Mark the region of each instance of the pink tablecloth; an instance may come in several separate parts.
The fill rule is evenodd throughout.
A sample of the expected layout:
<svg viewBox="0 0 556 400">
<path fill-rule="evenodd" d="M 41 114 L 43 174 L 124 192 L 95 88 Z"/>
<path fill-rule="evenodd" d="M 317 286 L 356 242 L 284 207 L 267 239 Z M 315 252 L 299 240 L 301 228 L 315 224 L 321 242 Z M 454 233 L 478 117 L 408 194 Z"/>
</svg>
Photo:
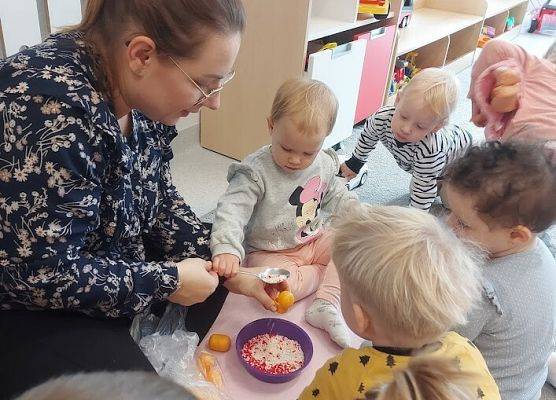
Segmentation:
<svg viewBox="0 0 556 400">
<path fill-rule="evenodd" d="M 208 350 L 208 339 L 212 333 L 226 334 L 232 338 L 232 348 L 226 353 L 210 352 L 216 355 L 223 371 L 225 384 L 225 392 L 233 399 L 259 399 L 272 400 L 295 399 L 312 380 L 317 369 L 321 367 L 326 360 L 340 352 L 341 348 L 331 341 L 326 333 L 309 325 L 305 322 L 304 315 L 305 309 L 312 303 L 312 296 L 297 303 L 285 314 L 279 315 L 265 310 L 253 299 L 238 295 L 230 294 L 227 299 L 220 314 L 206 338 L 199 346 L 199 350 Z M 287 319 L 299 325 L 309 334 L 313 343 L 314 352 L 312 360 L 300 376 L 292 381 L 281 384 L 272 384 L 261 382 L 250 375 L 242 366 L 235 351 L 235 339 L 239 331 L 248 323 L 258 319 L 275 317 Z M 352 343 L 355 347 L 359 346 L 361 340 L 354 335 Z"/>
</svg>

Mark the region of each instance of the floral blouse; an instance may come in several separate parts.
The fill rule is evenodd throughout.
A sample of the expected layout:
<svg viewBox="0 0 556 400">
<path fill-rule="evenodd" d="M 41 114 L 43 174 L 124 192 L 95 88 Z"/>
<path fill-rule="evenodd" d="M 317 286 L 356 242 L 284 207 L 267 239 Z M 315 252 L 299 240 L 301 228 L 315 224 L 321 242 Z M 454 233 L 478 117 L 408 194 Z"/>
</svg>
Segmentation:
<svg viewBox="0 0 556 400">
<path fill-rule="evenodd" d="M 210 232 L 196 217 L 178 193 L 171 180 L 169 161 L 173 157 L 170 142 L 177 134 L 175 129 L 152 121 L 137 111 L 132 112 L 133 131 L 127 136 L 123 136 L 110 104 L 95 88 L 95 80 L 90 53 L 80 32 L 53 35 L 43 43 L 0 62 L 0 309 L 37 308 L 78 310 L 92 315 L 112 317 L 129 316 L 142 311 L 153 302 L 163 300 L 177 289 L 177 269 L 174 262 L 193 256 L 209 258 L 208 241 Z"/>
</svg>

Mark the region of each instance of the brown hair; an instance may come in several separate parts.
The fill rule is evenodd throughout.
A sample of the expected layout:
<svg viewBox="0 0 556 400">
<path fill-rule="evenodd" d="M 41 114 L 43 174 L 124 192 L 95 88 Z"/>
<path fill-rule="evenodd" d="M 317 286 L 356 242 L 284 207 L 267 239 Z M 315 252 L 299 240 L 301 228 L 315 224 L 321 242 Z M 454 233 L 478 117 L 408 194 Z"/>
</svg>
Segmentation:
<svg viewBox="0 0 556 400">
<path fill-rule="evenodd" d="M 455 190 L 473 197 L 476 201 L 475 208 L 489 225 L 502 226 L 508 228 L 523 225 L 535 232 L 540 232 L 552 225 L 556 219 L 556 164 L 552 161 L 547 147 L 542 143 L 529 143 L 515 141 L 506 143 L 490 142 L 470 147 L 465 155 L 451 164 L 447 169 L 445 176 L 447 183 L 451 184 Z"/>
<path fill-rule="evenodd" d="M 473 400 L 477 398 L 478 378 L 475 374 L 461 371 L 454 360 L 445 358 L 423 356 L 412 359 L 406 368 L 395 371 L 393 381 L 381 387 L 367 392 L 364 400 Z"/>
<path fill-rule="evenodd" d="M 86 34 L 96 34 L 113 42 L 125 31 L 133 27 L 143 34 L 150 37 L 156 44 L 160 52 L 168 55 L 185 58 L 193 57 L 207 37 L 206 32 L 210 31 L 224 35 L 243 31 L 245 24 L 245 15 L 241 0 L 88 0 L 86 8 L 81 23 L 71 28 L 82 31 Z"/>
<path fill-rule="evenodd" d="M 321 81 L 301 78 L 296 79 L 289 79 L 282 84 L 275 95 L 271 110 L 270 121 L 275 122 L 285 116 L 293 117 L 300 130 L 307 133 L 312 134 L 324 132 L 328 135 L 332 130 L 336 120 L 338 109 L 338 102 L 336 97 L 330 88 Z"/>
<path fill-rule="evenodd" d="M 154 41 L 159 53 L 180 58 L 194 58 L 208 37 L 208 32 L 224 35 L 243 32 L 245 25 L 245 13 L 241 0 L 88 0 L 86 9 L 80 23 L 67 29 L 83 32 L 87 43 L 98 59 L 95 68 L 102 91 L 109 92 L 110 80 L 105 60 L 101 60 L 102 56 L 95 46 L 95 38 L 107 43 L 107 52 L 112 52 L 110 47 L 119 44 L 123 45 L 123 35 L 133 29 L 134 33 L 146 35 Z"/>
</svg>

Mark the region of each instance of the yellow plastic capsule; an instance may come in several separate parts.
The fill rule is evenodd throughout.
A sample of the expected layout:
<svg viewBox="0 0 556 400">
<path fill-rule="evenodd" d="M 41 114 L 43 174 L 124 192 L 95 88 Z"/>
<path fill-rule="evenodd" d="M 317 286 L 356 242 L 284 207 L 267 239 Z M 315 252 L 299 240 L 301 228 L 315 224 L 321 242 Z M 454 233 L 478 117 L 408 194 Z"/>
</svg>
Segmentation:
<svg viewBox="0 0 556 400">
<path fill-rule="evenodd" d="M 231 340 L 229 336 L 222 334 L 212 334 L 209 339 L 209 349 L 220 352 L 227 352 L 230 348 L 231 344 Z"/>
</svg>

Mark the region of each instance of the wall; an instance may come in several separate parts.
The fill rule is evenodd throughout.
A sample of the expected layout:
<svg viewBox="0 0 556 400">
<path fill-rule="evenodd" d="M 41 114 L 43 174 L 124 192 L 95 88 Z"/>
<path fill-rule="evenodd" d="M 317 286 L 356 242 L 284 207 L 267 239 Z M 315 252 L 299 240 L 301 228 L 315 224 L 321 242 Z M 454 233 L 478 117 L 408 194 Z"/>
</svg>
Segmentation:
<svg viewBox="0 0 556 400">
<path fill-rule="evenodd" d="M 21 45 L 33 45 L 39 43 L 41 40 L 36 0 L 0 0 L 0 19 L 2 23 L 3 35 L 8 56 L 18 52 Z M 50 17 L 50 23 L 53 31 L 57 31 L 61 27 L 77 23 L 81 18 L 81 5 L 80 0 L 48 0 L 48 5 Z"/>
</svg>

